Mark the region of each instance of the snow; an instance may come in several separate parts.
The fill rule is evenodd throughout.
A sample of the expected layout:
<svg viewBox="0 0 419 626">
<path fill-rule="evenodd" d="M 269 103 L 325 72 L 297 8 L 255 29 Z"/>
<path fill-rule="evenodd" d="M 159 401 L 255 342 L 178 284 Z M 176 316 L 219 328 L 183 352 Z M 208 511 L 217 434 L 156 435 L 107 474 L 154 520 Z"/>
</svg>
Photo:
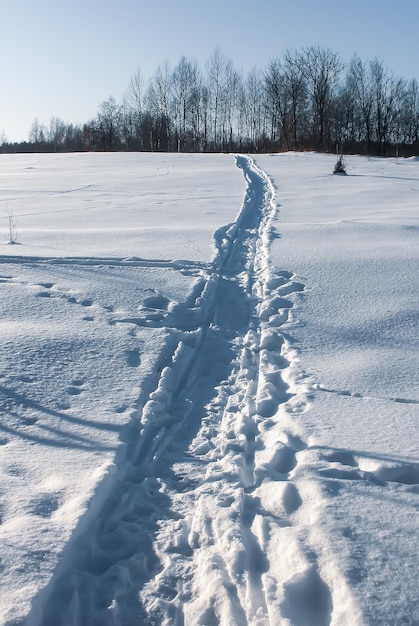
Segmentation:
<svg viewBox="0 0 419 626">
<path fill-rule="evenodd" d="M 298 472 L 303 480 L 314 481 L 320 486 L 326 501 L 320 525 L 349 583 L 367 624 L 419 624 L 417 581 L 419 464 L 417 425 L 419 404 L 418 371 L 419 271 L 417 194 L 419 190 L 418 160 L 347 158 L 350 176 L 328 176 L 333 169 L 333 157 L 298 154 L 260 157 L 256 160 L 277 183 L 281 220 L 276 226 L 282 237 L 272 242 L 271 254 L 274 263 L 292 268 L 305 287 L 290 330 L 309 392 L 306 409 L 300 419 L 308 446 L 301 454 Z"/>
<path fill-rule="evenodd" d="M 17 221 L 17 244 L 7 244 L 7 216 L 4 212 L 4 244 L 0 245 L 1 335 L 0 388 L 1 624 L 31 626 L 164 624 L 209 625 L 342 625 L 419 623 L 417 583 L 419 463 L 417 425 L 419 394 L 417 385 L 419 268 L 417 194 L 419 187 L 418 160 L 347 158 L 349 176 L 333 176 L 334 156 L 290 153 L 281 155 L 90 154 L 1 156 L 0 200 Z"/>
</svg>

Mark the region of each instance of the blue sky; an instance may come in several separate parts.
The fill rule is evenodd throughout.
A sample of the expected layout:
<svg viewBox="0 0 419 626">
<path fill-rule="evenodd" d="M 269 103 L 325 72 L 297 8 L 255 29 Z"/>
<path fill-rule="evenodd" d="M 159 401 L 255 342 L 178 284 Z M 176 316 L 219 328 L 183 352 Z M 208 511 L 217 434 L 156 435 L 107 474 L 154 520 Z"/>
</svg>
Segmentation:
<svg viewBox="0 0 419 626">
<path fill-rule="evenodd" d="M 419 38 L 417 32 L 419 21 L 419 0 L 108 0 L 0 0 L 2 30 L 0 41 L 0 129 L 9 141 L 26 140 L 34 118 L 47 125 L 52 116 L 61 117 L 65 122 L 82 123 L 96 116 L 98 105 L 112 95 L 120 102 L 131 78 L 139 66 L 146 80 L 166 60 L 174 67 L 182 55 L 196 59 L 202 69 L 216 47 L 240 70 L 246 72 L 253 67 L 264 69 L 272 58 L 280 57 L 284 50 L 319 45 L 339 53 L 346 63 L 356 53 L 365 61 L 376 57 L 398 76 L 419 79 Z"/>
</svg>

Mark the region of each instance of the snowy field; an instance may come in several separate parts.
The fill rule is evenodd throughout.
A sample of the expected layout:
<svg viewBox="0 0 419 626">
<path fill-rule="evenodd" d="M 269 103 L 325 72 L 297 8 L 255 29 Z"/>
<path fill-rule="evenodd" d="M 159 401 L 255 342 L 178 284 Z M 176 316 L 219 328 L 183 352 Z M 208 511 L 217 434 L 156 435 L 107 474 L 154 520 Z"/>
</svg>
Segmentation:
<svg viewBox="0 0 419 626">
<path fill-rule="evenodd" d="M 417 432 L 419 412 L 419 262 L 419 160 L 348 158 L 349 176 L 332 176 L 335 156 L 291 153 L 261 156 L 139 154 L 1 155 L 0 164 L 1 243 L 0 248 L 1 332 L 0 391 L 0 625 L 5 626 L 338 626 L 419 624 L 419 440 Z M 7 209 L 17 227 L 17 243 L 7 243 Z"/>
</svg>

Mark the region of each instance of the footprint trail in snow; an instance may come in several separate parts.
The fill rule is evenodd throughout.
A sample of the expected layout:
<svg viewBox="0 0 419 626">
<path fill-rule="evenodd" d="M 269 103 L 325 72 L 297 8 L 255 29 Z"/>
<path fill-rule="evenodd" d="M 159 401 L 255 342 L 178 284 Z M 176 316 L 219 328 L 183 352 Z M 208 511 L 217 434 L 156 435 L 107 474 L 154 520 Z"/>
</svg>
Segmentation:
<svg viewBox="0 0 419 626">
<path fill-rule="evenodd" d="M 70 543 L 52 581 L 34 607 L 31 624 L 47 626 L 174 625 L 237 625 L 346 624 L 336 607 L 350 603 L 347 586 L 333 564 L 316 521 L 323 500 L 313 481 L 308 480 L 300 460 L 308 450 L 297 419 L 308 401 L 289 336 L 284 332 L 296 294 L 305 288 L 289 271 L 275 271 L 270 267 L 269 246 L 273 236 L 272 223 L 276 213 L 272 183 L 249 157 L 236 157 L 248 185 L 243 205 L 236 221 L 214 233 L 218 251 L 212 267 L 189 310 L 193 328 L 178 328 L 174 345 L 168 351 L 157 384 L 141 410 L 140 430 L 135 439 L 127 442 L 125 457 L 117 461 L 112 492 Z M 345 595 L 345 602 L 339 603 L 339 593 Z"/>
</svg>

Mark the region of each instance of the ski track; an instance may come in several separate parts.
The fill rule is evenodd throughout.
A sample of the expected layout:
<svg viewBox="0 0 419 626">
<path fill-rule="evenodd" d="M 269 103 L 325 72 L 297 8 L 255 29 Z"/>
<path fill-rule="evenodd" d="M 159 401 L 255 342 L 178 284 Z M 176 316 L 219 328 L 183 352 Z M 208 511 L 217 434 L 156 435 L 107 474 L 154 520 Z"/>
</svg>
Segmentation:
<svg viewBox="0 0 419 626">
<path fill-rule="evenodd" d="M 276 213 L 273 185 L 250 157 L 235 157 L 248 185 L 241 212 L 235 222 L 219 229 L 215 234 L 218 253 L 202 284 L 179 317 L 184 324 L 172 328 L 176 341 L 168 343 L 155 387 L 139 410 L 140 420 L 135 434 L 126 443 L 125 458 L 118 458 L 107 499 L 92 508 L 67 547 L 51 582 L 37 599 L 25 624 L 30 626 L 187 625 L 192 626 L 350 624 L 337 607 L 351 604 L 349 589 L 325 545 L 317 519 L 322 509 L 321 481 L 308 476 L 307 467 L 325 458 L 327 468 L 318 470 L 319 478 L 330 476 L 330 465 L 349 463 L 343 451 L 309 449 L 297 419 L 306 408 L 309 397 L 288 330 L 296 295 L 305 289 L 288 270 L 274 271 L 270 264 L 269 247 L 274 234 L 272 223 Z M 148 307 L 165 310 L 167 303 L 151 295 Z M 357 624 L 355 605 L 349 612 L 352 626 Z M 128 355 L 134 367 L 138 354 Z M 349 479 L 355 472 L 351 456 Z"/>
</svg>

